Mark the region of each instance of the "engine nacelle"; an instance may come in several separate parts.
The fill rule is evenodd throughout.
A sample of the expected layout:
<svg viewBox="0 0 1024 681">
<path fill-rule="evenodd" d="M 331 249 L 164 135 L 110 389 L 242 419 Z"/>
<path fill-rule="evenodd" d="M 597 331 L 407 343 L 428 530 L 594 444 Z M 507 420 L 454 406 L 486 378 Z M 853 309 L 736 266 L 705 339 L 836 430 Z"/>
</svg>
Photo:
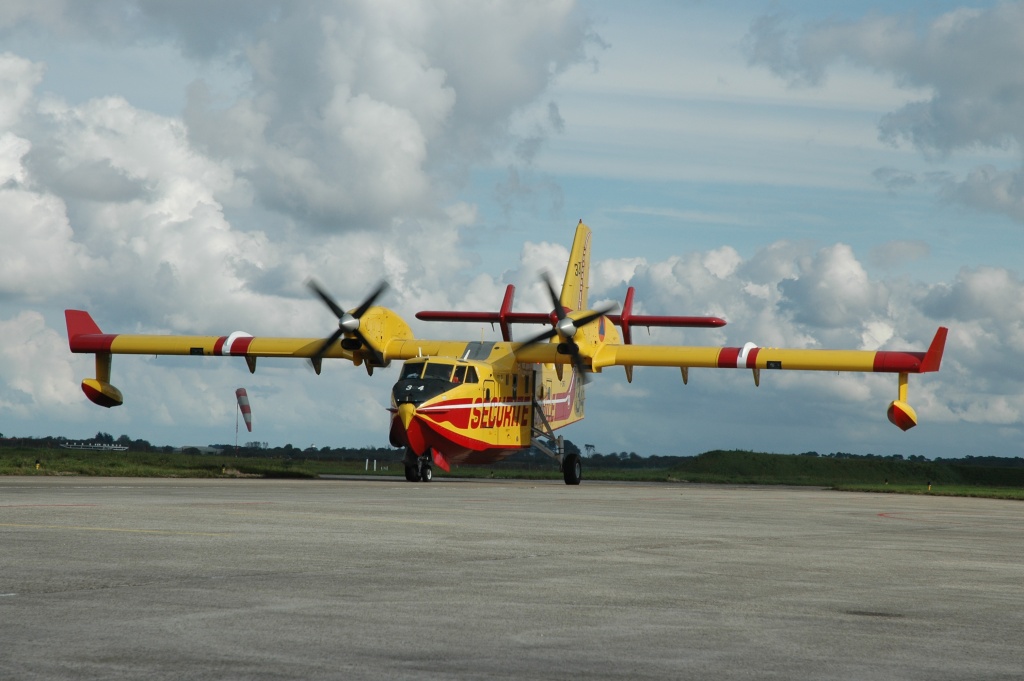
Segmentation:
<svg viewBox="0 0 1024 681">
<path fill-rule="evenodd" d="M 906 402 L 902 400 L 895 400 L 888 407 L 887 414 L 889 421 L 904 431 L 906 431 L 917 425 L 918 421 L 916 413 L 912 407 Z"/>
<path fill-rule="evenodd" d="M 82 381 L 82 389 L 89 400 L 98 405 L 108 408 L 123 405 L 123 397 L 120 391 L 110 383 L 96 379 L 86 379 Z"/>
</svg>

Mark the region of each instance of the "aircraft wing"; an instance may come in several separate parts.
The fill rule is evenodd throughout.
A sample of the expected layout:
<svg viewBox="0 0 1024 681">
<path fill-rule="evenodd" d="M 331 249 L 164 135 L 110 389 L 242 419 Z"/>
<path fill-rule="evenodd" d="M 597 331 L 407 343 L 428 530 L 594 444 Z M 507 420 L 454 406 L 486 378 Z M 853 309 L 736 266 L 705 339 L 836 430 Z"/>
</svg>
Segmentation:
<svg viewBox="0 0 1024 681">
<path fill-rule="evenodd" d="M 683 368 L 743 368 L 755 370 L 780 370 L 921 373 L 939 371 L 948 329 L 940 326 L 926 352 L 832 350 L 761 348 L 751 343 L 743 347 L 651 346 L 629 345 L 603 345 L 592 356 L 592 366 L 596 370 L 611 366 L 667 366 Z"/>
<path fill-rule="evenodd" d="M 898 398 L 890 403 L 887 410 L 887 417 L 893 424 L 905 431 L 917 425 L 917 415 L 907 401 L 909 374 L 939 371 L 949 329 L 940 326 L 926 352 L 902 351 L 867 351 L 761 348 L 750 342 L 742 348 L 730 347 L 645 346 L 610 344 L 600 346 L 591 356 L 591 367 L 597 371 L 610 366 L 624 366 L 629 379 L 634 366 L 669 366 L 681 368 L 684 384 L 688 379 L 689 368 L 735 368 L 752 370 L 755 384 L 759 384 L 761 370 L 841 371 L 854 372 L 879 372 L 899 374 Z"/>
<path fill-rule="evenodd" d="M 65 314 L 67 323 L 69 346 L 73 353 L 102 353 L 119 354 L 280 357 L 312 358 L 323 344 L 323 338 L 290 338 L 256 337 L 240 332 L 224 336 L 108 334 L 102 332 L 86 311 L 67 310 Z M 323 353 L 324 357 L 340 358 L 354 360 L 355 353 L 344 349 L 336 344 Z"/>
<path fill-rule="evenodd" d="M 334 343 L 323 351 L 324 338 L 272 337 L 255 337 L 241 331 L 224 336 L 115 334 L 103 333 L 87 311 L 65 310 L 69 345 L 72 353 L 216 356 L 242 356 L 250 360 L 259 357 L 296 358 L 313 358 L 323 349 L 321 357 L 343 359 L 359 364 L 370 356 L 366 350 L 346 350 L 341 343 Z M 462 356 L 470 342 L 420 339 L 410 338 L 411 334 L 382 332 L 373 336 L 384 361 L 403 360 L 417 357 L 442 355 L 450 357 Z M 569 363 L 568 356 L 558 355 L 555 344 L 544 343 L 526 347 L 512 343 L 488 344 L 490 354 L 515 354 L 517 361 L 548 363 Z"/>
</svg>

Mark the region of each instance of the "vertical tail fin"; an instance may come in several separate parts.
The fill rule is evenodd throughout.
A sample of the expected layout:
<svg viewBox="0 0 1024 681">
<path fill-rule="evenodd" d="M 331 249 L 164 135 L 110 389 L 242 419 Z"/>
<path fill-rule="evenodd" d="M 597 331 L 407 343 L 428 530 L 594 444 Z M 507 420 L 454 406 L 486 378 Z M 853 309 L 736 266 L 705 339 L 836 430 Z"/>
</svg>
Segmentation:
<svg viewBox="0 0 1024 681">
<path fill-rule="evenodd" d="M 591 229 L 580 220 L 578 224 L 573 242 L 560 296 L 560 303 L 566 310 L 575 311 L 588 309 L 588 291 L 590 256 Z"/>
</svg>

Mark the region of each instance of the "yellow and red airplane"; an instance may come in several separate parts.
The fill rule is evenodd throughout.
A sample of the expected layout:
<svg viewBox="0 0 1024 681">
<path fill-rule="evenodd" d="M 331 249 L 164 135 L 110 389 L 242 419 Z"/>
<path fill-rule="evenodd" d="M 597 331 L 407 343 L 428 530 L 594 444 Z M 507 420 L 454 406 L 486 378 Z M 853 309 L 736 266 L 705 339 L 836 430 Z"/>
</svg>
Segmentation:
<svg viewBox="0 0 1024 681">
<path fill-rule="evenodd" d="M 319 375 L 323 358 L 345 359 L 371 373 L 395 360 L 405 361 L 391 394 L 390 442 L 405 449 L 404 464 L 408 481 L 430 481 L 434 464 L 448 471 L 452 464 L 485 464 L 497 461 L 533 445 L 559 462 L 566 484 L 580 484 L 583 467 L 578 453 L 564 454 L 563 439 L 554 432 L 584 418 L 584 384 L 589 374 L 622 365 L 630 382 L 634 366 L 678 367 L 686 384 L 690 368 L 751 369 L 757 385 L 764 369 L 898 373 L 898 398 L 888 405 L 888 420 L 905 431 L 917 424 L 917 415 L 907 402 L 908 374 L 939 371 L 948 329 L 940 327 L 926 352 L 823 350 L 760 348 L 750 342 L 742 347 L 634 346 L 631 332 L 634 327 L 720 327 L 726 323 L 720 318 L 640 315 L 632 313 L 634 289 L 629 287 L 621 313 L 612 315 L 615 307 L 592 310 L 587 303 L 592 230 L 579 221 L 560 294 L 545 277 L 553 308 L 550 313 L 513 312 L 514 286 L 508 286 L 498 312 L 424 311 L 416 315 L 424 321 L 485 322 L 500 325 L 501 342 L 417 339 L 407 323 L 393 311 L 374 304 L 387 287 L 382 282 L 360 306 L 346 313 L 314 280 L 307 284 L 335 315 L 339 326 L 327 339 L 254 337 L 241 331 L 225 336 L 176 336 L 105 334 L 86 311 L 65 310 L 71 352 L 95 354 L 96 377 L 83 380 L 82 389 L 91 401 L 106 408 L 121 405 L 124 397 L 110 382 L 113 354 L 243 356 L 253 373 L 259 357 L 309 358 Z M 512 341 L 513 324 L 543 324 L 550 328 L 524 341 Z"/>
</svg>

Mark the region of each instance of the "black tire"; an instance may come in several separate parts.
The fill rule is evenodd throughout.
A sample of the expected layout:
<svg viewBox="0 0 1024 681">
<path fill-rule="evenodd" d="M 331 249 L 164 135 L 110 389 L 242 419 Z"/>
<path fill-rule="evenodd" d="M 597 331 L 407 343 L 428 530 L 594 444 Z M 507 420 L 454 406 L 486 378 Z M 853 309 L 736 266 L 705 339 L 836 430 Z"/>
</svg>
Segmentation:
<svg viewBox="0 0 1024 681">
<path fill-rule="evenodd" d="M 419 481 L 419 476 L 415 466 L 405 465 L 405 477 L 407 481 L 411 482 L 415 482 Z"/>
<path fill-rule="evenodd" d="M 432 466 L 427 465 L 422 468 L 420 476 L 420 480 L 423 482 L 430 482 L 432 479 Z"/>
<path fill-rule="evenodd" d="M 566 456 L 563 461 L 563 476 L 566 485 L 580 485 L 582 477 L 582 467 L 581 458 L 577 453 L 573 453 Z"/>
</svg>

